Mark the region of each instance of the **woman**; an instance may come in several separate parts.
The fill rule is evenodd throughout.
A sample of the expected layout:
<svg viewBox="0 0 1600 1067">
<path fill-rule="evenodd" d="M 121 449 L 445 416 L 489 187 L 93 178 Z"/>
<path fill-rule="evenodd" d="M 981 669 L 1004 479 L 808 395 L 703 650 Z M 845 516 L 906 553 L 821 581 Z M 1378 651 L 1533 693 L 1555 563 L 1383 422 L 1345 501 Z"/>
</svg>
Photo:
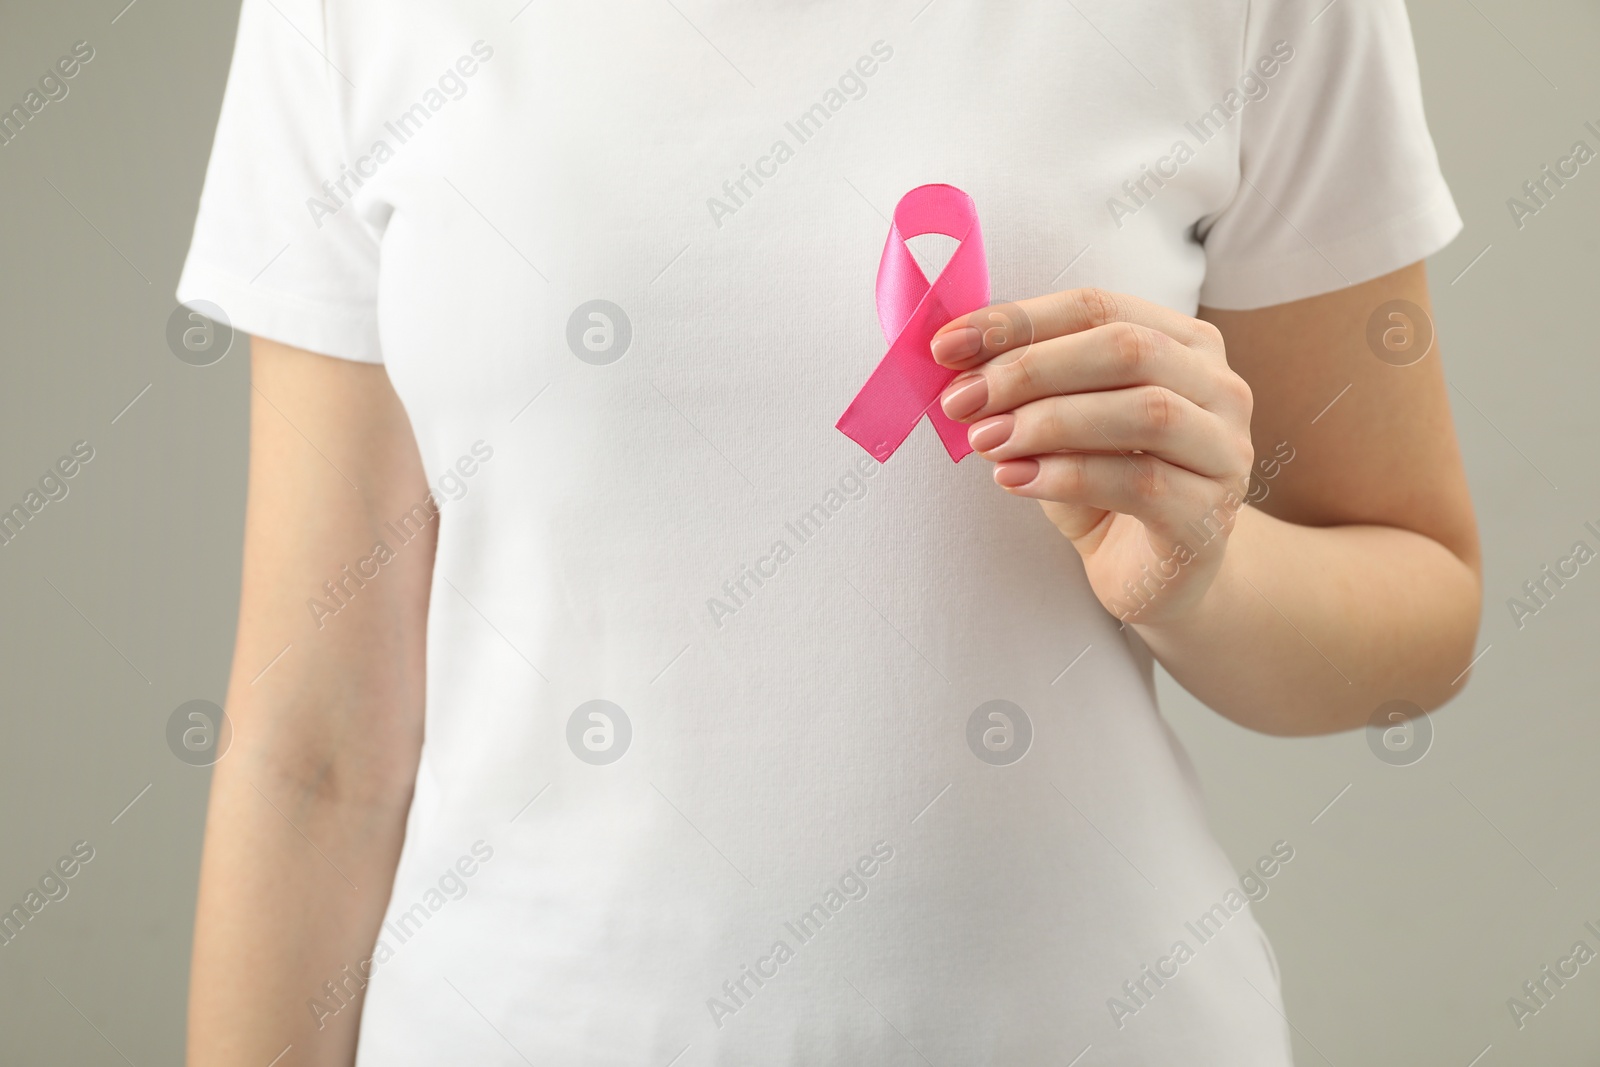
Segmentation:
<svg viewBox="0 0 1600 1067">
<path fill-rule="evenodd" d="M 1478 549 L 1420 264 L 1461 228 L 1423 119 L 1408 25 L 1400 0 L 1346 0 L 1316 12 L 1283 0 L 1144 0 L 1138 3 L 407 3 L 247 0 L 180 300 L 213 302 L 255 338 L 243 595 L 229 708 L 237 740 L 214 776 L 197 921 L 190 1022 L 191 1064 L 424 1064 L 1289 1063 L 1288 1031 L 1271 952 L 1247 908 L 1294 860 L 1293 824 L 1237 872 L 1210 837 L 1191 768 L 1155 706 L 1151 659 L 1223 716 L 1280 736 L 1355 729 L 1391 700 L 1435 708 L 1461 687 L 1480 610 Z M 897 198 L 932 181 L 965 189 L 980 215 L 997 307 L 946 324 L 931 349 L 955 378 L 940 401 L 979 453 L 953 466 L 926 424 L 880 465 L 833 427 L 887 346 L 874 315 L 873 270 Z"/>
</svg>

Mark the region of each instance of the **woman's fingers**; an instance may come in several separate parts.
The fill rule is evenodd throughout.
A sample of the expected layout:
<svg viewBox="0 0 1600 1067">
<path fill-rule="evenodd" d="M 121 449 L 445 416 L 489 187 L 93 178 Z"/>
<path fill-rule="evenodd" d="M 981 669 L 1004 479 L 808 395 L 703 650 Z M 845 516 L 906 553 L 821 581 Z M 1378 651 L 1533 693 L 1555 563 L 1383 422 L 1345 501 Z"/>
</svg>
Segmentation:
<svg viewBox="0 0 1600 1067">
<path fill-rule="evenodd" d="M 994 469 L 995 482 L 1016 495 L 1101 511 L 1117 512 L 1137 518 L 1163 544 L 1170 545 L 1193 537 L 1196 524 L 1213 535 L 1230 529 L 1242 501 L 1217 483 L 1148 454 L 1112 455 L 1065 452 L 1000 462 Z"/>
<path fill-rule="evenodd" d="M 975 450 L 997 464 L 994 480 L 1014 494 L 1053 503 L 1052 520 L 1090 531 L 1110 512 L 1137 518 L 1155 540 L 1177 541 L 1194 521 L 1223 530 L 1231 527 L 1253 460 L 1249 431 L 1252 400 L 1247 384 L 1228 367 L 1221 333 L 1209 323 L 1135 297 L 1093 289 L 1079 289 L 982 309 L 945 325 L 932 339 L 933 358 L 945 367 L 963 371 L 942 393 L 940 404 L 948 417 L 970 423 L 969 439 Z"/>
<path fill-rule="evenodd" d="M 1242 478 L 1253 460 L 1248 437 L 1234 432 L 1226 420 L 1168 389 L 1157 386 L 1138 386 L 1126 389 L 1045 397 L 974 423 L 969 430 L 969 442 L 986 460 L 1001 461 L 1057 452 L 1120 453 L 1143 452 L 1207 478 L 1230 480 Z"/>
<path fill-rule="evenodd" d="M 1121 321 L 1164 333 L 1183 345 L 1211 350 L 1216 356 L 1222 353 L 1221 337 L 1209 324 L 1136 297 L 1090 288 L 1065 291 L 1017 302 L 992 306 L 955 319 L 940 329 L 931 342 L 932 354 L 937 362 L 953 369 L 969 369 L 1010 351 L 1053 338 L 1071 335 Z"/>
<path fill-rule="evenodd" d="M 1249 387 L 1220 360 L 1180 343 L 1166 332 L 1138 324 L 1118 322 L 1004 351 L 990 362 L 955 379 L 942 394 L 941 405 L 946 415 L 960 421 L 974 421 L 1044 397 L 1146 386 L 1163 387 L 1213 412 L 1236 415 L 1249 407 Z"/>
</svg>

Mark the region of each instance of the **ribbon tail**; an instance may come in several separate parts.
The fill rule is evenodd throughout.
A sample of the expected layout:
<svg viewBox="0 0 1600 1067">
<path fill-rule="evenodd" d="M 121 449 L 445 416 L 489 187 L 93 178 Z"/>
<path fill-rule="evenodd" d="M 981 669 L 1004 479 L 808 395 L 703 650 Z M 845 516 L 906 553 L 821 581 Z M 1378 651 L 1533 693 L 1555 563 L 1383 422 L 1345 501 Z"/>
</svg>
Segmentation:
<svg viewBox="0 0 1600 1067">
<path fill-rule="evenodd" d="M 949 418 L 944 413 L 937 400 L 928 408 L 927 413 L 930 421 L 938 433 L 942 443 L 953 461 L 958 463 L 967 455 L 974 451 L 968 440 L 968 427 Z"/>
<path fill-rule="evenodd" d="M 903 422 L 887 416 L 869 399 L 864 400 L 859 396 L 845 411 L 836 424 L 837 428 L 880 463 L 886 462 L 909 435 L 915 421 L 908 426 Z"/>
</svg>

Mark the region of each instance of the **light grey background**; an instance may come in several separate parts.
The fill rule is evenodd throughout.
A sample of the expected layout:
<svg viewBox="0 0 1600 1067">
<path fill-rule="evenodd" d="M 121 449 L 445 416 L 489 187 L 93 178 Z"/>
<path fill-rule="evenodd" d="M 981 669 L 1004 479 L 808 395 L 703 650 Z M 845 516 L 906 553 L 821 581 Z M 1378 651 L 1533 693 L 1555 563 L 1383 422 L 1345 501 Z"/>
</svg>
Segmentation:
<svg viewBox="0 0 1600 1067">
<path fill-rule="evenodd" d="M 1436 717 L 1433 750 L 1409 768 L 1380 763 L 1360 733 L 1289 742 L 1234 728 L 1166 681 L 1164 706 L 1203 775 L 1218 836 L 1241 869 L 1283 838 L 1297 851 L 1256 912 L 1278 948 L 1300 1065 L 1593 1065 L 1600 1056 L 1600 960 L 1589 965 L 1519 1032 L 1505 1003 L 1528 980 L 1600 925 L 1600 717 L 1595 714 L 1600 563 L 1587 567 L 1519 631 L 1505 602 L 1580 538 L 1600 544 L 1581 524 L 1600 519 L 1595 320 L 1600 161 L 1592 163 L 1519 231 L 1505 201 L 1580 138 L 1600 150 L 1600 73 L 1600 9 L 1581 1 L 1432 0 L 1411 4 L 1431 125 L 1467 230 L 1431 264 L 1439 332 L 1486 548 L 1486 611 L 1477 670 L 1465 694 Z M 168 352 L 164 334 L 231 52 L 235 5 L 71 0 L 0 8 L 0 101 L 9 106 L 77 40 L 89 40 L 97 55 L 12 145 L 0 147 L 0 506 L 10 507 L 76 439 L 90 440 L 97 456 L 0 556 L 4 731 L 0 736 L 0 902 L 9 907 L 79 838 L 92 842 L 96 857 L 0 956 L 0 1057 L 7 1063 L 179 1063 L 192 914 L 208 773 L 173 758 L 163 736 L 171 710 L 191 698 L 223 699 L 236 609 L 244 485 L 248 376 L 243 344 L 212 368 L 187 367 Z"/>
</svg>

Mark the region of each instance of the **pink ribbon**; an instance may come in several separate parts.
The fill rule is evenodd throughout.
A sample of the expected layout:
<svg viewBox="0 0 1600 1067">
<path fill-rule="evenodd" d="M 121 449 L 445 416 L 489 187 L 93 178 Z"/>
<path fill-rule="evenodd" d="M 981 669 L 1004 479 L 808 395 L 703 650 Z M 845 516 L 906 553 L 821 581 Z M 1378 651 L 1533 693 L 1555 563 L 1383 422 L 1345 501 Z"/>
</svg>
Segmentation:
<svg viewBox="0 0 1600 1067">
<path fill-rule="evenodd" d="M 927 184 L 909 191 L 898 202 L 876 277 L 876 301 L 882 330 L 889 343 L 889 349 L 835 426 L 882 463 L 892 455 L 926 413 L 955 463 L 972 451 L 965 426 L 946 417 L 938 403 L 939 396 L 958 373 L 934 362 L 929 343 L 937 330 L 953 319 L 986 306 L 990 299 L 988 268 L 975 204 L 965 192 L 947 184 Z M 961 242 L 931 286 L 905 243 L 908 238 L 938 232 Z"/>
</svg>

